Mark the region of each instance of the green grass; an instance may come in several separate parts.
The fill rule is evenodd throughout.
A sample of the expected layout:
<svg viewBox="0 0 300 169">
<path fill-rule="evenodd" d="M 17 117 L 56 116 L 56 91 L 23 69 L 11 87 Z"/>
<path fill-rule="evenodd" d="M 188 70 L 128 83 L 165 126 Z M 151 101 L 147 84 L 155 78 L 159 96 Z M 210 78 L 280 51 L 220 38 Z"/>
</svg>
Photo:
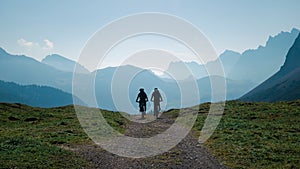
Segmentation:
<svg viewBox="0 0 300 169">
<path fill-rule="evenodd" d="M 205 144 L 214 155 L 221 161 L 230 167 L 235 168 L 296 168 L 300 166 L 300 101 L 271 103 L 248 103 L 236 101 L 231 101 L 226 103 L 224 114 L 220 123 L 210 139 Z M 199 114 L 194 129 L 200 131 L 209 108 L 209 104 L 204 104 L 200 106 Z"/>
<path fill-rule="evenodd" d="M 217 157 L 222 162 L 232 168 L 298 168 L 300 164 L 300 101 L 271 103 L 250 103 L 235 101 L 231 101 L 226 103 L 225 111 L 220 123 L 214 133 L 205 144 L 209 151 Z M 81 158 L 73 152 L 60 148 L 65 145 L 91 144 L 92 142 L 83 131 L 78 121 L 73 107 L 69 106 L 49 109 L 35 108 L 18 104 L 7 104 L 1 103 L 0 108 L 0 160 L 2 168 L 65 168 L 80 168 L 89 166 L 88 162 Z M 124 133 L 125 127 L 130 122 L 118 113 L 114 113 L 109 111 L 100 111 L 111 126 L 120 132 Z M 198 116 L 194 128 L 195 131 L 200 131 L 209 109 L 210 103 L 200 105 Z M 173 118 L 177 117 L 179 110 L 171 110 L 165 113 L 165 114 Z"/>
<path fill-rule="evenodd" d="M 8 138 L 0 138 L 0 149 L 1 162 L 2 168 L 62 168 L 66 166 L 73 168 L 81 168 L 81 166 L 88 166 L 87 162 L 81 159 L 73 153 L 71 152 L 49 144 L 43 143 L 34 139 L 26 137 L 17 137 L 13 138 L 12 137 Z"/>
<path fill-rule="evenodd" d="M 70 151 L 59 148 L 63 145 L 82 144 L 91 144 L 92 142 L 85 133 L 78 122 L 73 106 L 69 106 L 49 109 L 35 108 L 24 105 L 16 104 L 8 104 L 2 103 L 0 106 L 0 159 L 3 168 L 61 168 L 64 166 L 68 166 L 68 168 L 80 168 L 88 166 L 90 165 L 74 153 Z M 122 133 L 123 133 L 128 122 L 128 120 L 124 118 L 118 113 L 106 111 L 101 111 L 102 115 L 106 118 L 107 122 L 115 129 Z"/>
</svg>

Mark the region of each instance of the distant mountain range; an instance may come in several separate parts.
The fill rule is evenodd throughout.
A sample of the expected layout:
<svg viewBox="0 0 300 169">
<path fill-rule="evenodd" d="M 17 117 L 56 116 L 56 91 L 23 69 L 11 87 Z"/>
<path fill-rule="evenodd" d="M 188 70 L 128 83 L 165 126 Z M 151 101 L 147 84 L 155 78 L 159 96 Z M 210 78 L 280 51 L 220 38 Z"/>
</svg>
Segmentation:
<svg viewBox="0 0 300 169">
<path fill-rule="evenodd" d="M 59 70 L 67 72 L 73 72 L 76 65 L 77 67 L 77 69 L 76 69 L 78 73 L 82 73 L 86 74 L 90 73 L 86 68 L 81 65 L 76 63 L 76 62 L 66 58 L 60 55 L 54 54 L 53 54 L 45 57 L 41 62 Z"/>
<path fill-rule="evenodd" d="M 223 65 L 225 76 L 226 78 L 238 81 L 242 81 L 247 82 L 252 84 L 251 88 L 245 88 L 245 92 L 249 91 L 252 88 L 261 83 L 268 78 L 275 72 L 278 71 L 285 61 L 285 57 L 289 49 L 292 45 L 299 33 L 299 30 L 295 29 L 292 29 L 291 32 L 282 32 L 273 37 L 271 35 L 264 46 L 260 46 L 256 49 L 251 49 L 247 50 L 241 54 L 235 51 L 227 50 L 220 55 L 219 58 Z M 190 62 L 184 63 L 191 71 L 196 78 L 202 78 L 208 76 L 205 67 L 214 64 L 215 61 L 211 61 L 204 65 L 200 65 L 195 62 Z M 188 72 L 182 72 L 180 68 L 183 64 L 179 62 L 174 62 L 169 65 L 169 67 L 167 71 L 175 73 L 180 74 L 182 79 L 187 78 L 191 74 Z"/>
<path fill-rule="evenodd" d="M 18 84 L 25 85 L 29 85 L 33 84 L 37 85 L 54 87 L 70 93 L 71 89 L 72 73 L 59 70 L 53 67 L 46 64 L 40 62 L 32 58 L 22 55 L 12 55 L 6 52 L 4 49 L 0 48 L 0 80 L 11 82 L 14 82 Z"/>
<path fill-rule="evenodd" d="M 299 30 L 295 29 L 290 32 L 283 32 L 273 37 L 270 36 L 265 46 L 260 46 L 254 50 L 248 50 L 243 53 L 240 58 L 233 67 L 233 69 L 229 72 L 225 72 L 228 74 L 227 77 L 232 79 L 239 80 L 243 80 L 250 81 L 257 85 L 263 82 L 273 74 L 278 71 L 285 61 L 285 57 L 288 51 L 293 44 L 295 40 L 299 33 Z"/>
<path fill-rule="evenodd" d="M 193 76 L 197 79 L 203 78 L 209 76 L 206 70 L 206 66 L 214 66 L 212 65 L 216 62 L 215 61 L 211 61 L 204 65 L 201 65 L 195 62 L 181 62 L 179 61 L 175 62 L 171 62 L 168 68 L 165 72 L 166 73 L 171 73 L 178 74 L 179 76 L 182 80 L 190 77 L 191 72 Z M 225 50 L 219 57 L 221 62 L 224 70 L 225 76 L 229 74 L 232 70 L 237 61 L 240 59 L 241 55 L 240 53 L 228 50 Z M 190 69 L 190 72 L 184 71 L 184 73 L 181 69 L 184 65 Z M 237 77 L 236 80 L 239 80 Z M 235 78 L 230 78 L 233 79 Z"/>
<path fill-rule="evenodd" d="M 119 82 L 118 91 L 122 94 L 129 95 L 130 104 L 136 107 L 135 98 L 140 87 L 144 87 L 147 93 L 150 95 L 154 87 L 158 87 L 165 95 L 168 102 L 167 108 L 175 108 L 189 106 L 188 103 L 181 105 L 180 89 L 176 81 L 165 77 L 155 75 L 152 71 L 128 65 L 117 67 L 110 67 L 90 72 L 81 65 L 60 55 L 50 55 L 46 57 L 40 62 L 24 55 L 12 55 L 0 48 L 0 80 L 12 82 L 22 85 L 30 85 L 47 86 L 61 90 L 67 93 L 72 93 L 72 87 L 73 71 L 75 67 L 79 70 L 78 74 L 82 80 L 75 85 L 79 85 L 80 93 L 84 94 L 89 90 L 95 90 L 96 97 L 98 106 L 105 109 L 116 110 L 112 96 L 112 82 L 114 73 L 118 70 L 125 75 L 118 78 L 126 80 L 128 74 L 135 71 L 140 73 L 136 75 L 128 86 Z M 236 99 L 248 92 L 275 72 L 279 70 L 285 59 L 286 54 L 300 32 L 294 28 L 291 32 L 282 32 L 274 37 L 270 37 L 265 46 L 261 46 L 254 50 L 248 50 L 241 54 L 228 50 L 219 56 L 224 67 L 225 77 L 209 77 L 204 66 L 209 66 L 213 65 L 215 61 L 208 62 L 207 65 L 200 65 L 195 62 L 184 63 L 176 62 L 170 64 L 167 71 L 176 74 L 180 74 L 181 80 L 189 78 L 190 72 L 185 72 L 179 67 L 186 64 L 196 79 L 201 98 L 200 103 L 204 102 L 211 101 L 211 83 L 210 78 L 225 80 L 227 85 L 226 92 L 226 96 L 228 100 Z M 85 81 L 95 78 L 95 89 L 91 89 L 86 85 Z M 90 103 L 84 98 L 80 98 L 84 103 Z M 191 93 L 196 92 L 191 90 L 186 90 L 187 93 Z M 129 93 L 122 93 L 124 91 L 128 91 L 129 87 Z"/>
<path fill-rule="evenodd" d="M 19 85 L 15 83 L 9 82 L 0 81 L 0 102 L 13 103 L 21 103 L 29 105 L 35 107 L 42 107 L 46 108 L 51 107 L 56 107 L 73 104 L 73 99 L 71 94 L 62 91 L 51 87 L 32 85 Z M 85 104 L 77 98 L 75 97 L 76 100 L 83 105 Z"/>
<path fill-rule="evenodd" d="M 290 49 L 288 53 L 284 64 L 279 71 L 272 76 L 264 82 L 242 97 L 241 96 L 241 100 L 248 101 L 264 101 L 268 102 L 281 101 L 288 101 L 293 100 L 300 99 L 300 33 L 293 45 Z"/>
</svg>

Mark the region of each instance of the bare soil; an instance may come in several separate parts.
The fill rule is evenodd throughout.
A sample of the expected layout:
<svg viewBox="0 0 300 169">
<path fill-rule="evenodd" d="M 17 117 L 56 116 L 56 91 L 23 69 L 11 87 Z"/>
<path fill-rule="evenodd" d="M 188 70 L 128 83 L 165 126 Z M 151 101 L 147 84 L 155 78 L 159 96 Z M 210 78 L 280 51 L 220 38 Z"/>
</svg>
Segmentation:
<svg viewBox="0 0 300 169">
<path fill-rule="evenodd" d="M 210 168 L 227 168 L 227 167 L 219 163 L 207 150 L 203 145 L 199 144 L 194 134 L 192 130 L 179 144 L 167 152 L 153 157 L 143 158 L 133 158 L 121 157 L 106 151 L 96 144 L 92 145 L 73 145 L 69 147 L 64 147 L 76 152 L 91 163 L 92 168 L 119 169 L 125 169 L 130 168 L 134 169 L 155 168 L 189 168 L 193 169 Z M 162 115 L 159 119 L 148 123 L 144 121 L 140 123 L 134 122 L 127 126 L 126 130 L 125 135 L 133 137 L 150 137 L 157 134 L 162 132 L 170 127 L 174 121 L 174 119 L 170 117 Z"/>
</svg>

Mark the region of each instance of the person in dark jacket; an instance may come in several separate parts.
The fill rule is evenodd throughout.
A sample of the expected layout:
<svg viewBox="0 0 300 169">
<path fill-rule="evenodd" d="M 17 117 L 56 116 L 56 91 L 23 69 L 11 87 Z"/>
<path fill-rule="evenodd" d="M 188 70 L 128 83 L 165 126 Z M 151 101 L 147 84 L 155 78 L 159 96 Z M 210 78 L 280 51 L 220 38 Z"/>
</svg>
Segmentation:
<svg viewBox="0 0 300 169">
<path fill-rule="evenodd" d="M 138 91 L 140 91 L 136 99 L 136 103 L 137 102 L 139 103 L 139 107 L 140 111 L 142 114 L 142 118 L 143 120 L 146 113 L 146 102 L 148 102 L 148 98 L 146 93 L 145 93 L 143 88 L 142 88 Z"/>
</svg>

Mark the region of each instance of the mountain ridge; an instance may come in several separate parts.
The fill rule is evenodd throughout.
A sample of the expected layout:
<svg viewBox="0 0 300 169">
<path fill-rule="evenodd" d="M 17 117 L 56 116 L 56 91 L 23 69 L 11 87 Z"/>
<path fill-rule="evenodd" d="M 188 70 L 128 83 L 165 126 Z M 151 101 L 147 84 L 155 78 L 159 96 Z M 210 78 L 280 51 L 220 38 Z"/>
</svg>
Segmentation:
<svg viewBox="0 0 300 169">
<path fill-rule="evenodd" d="M 75 65 L 77 73 L 81 73 L 86 74 L 90 73 L 85 67 L 72 60 L 58 54 L 51 54 L 53 55 L 48 55 L 43 59 L 42 59 L 41 63 L 43 63 L 53 67 L 59 70 L 67 72 L 74 72 L 75 70 Z"/>
<path fill-rule="evenodd" d="M 275 74 L 258 86 L 240 98 L 240 100 L 247 101 L 287 101 L 296 99 L 300 99 L 300 64 L 299 66 L 300 60 L 300 32 L 293 45 L 289 50 L 287 54 L 286 59 L 283 65 L 278 72 L 275 73 Z"/>
<path fill-rule="evenodd" d="M 73 78 L 73 68 L 65 71 L 57 69 L 52 65 L 46 64 L 22 55 L 19 57 L 9 54 L 2 49 L 0 53 L 0 80 L 13 82 L 24 85 L 34 84 L 39 85 L 53 87 L 68 93 L 72 93 L 72 89 L 74 84 L 78 85 L 81 94 L 85 94 L 90 87 L 85 82 L 92 80 L 95 82 L 94 89 L 96 93 L 95 93 L 98 105 L 102 108 L 114 110 L 114 101 L 111 95 L 113 78 L 117 70 L 125 75 L 136 72 L 131 79 L 129 86 L 125 86 L 120 85 L 119 91 L 126 90 L 130 91 L 127 93 L 123 93 L 122 95 L 129 93 L 129 98 L 132 106 L 136 104 L 134 101 L 139 88 L 144 87 L 146 91 L 151 92 L 155 86 L 156 87 L 160 88 L 166 95 L 171 104 L 171 108 L 175 108 L 179 105 L 178 100 L 180 101 L 180 90 L 178 86 L 178 81 L 172 80 L 167 80 L 160 76 L 156 75 L 150 70 L 148 70 L 130 65 L 125 65 L 117 67 L 109 67 L 93 71 L 86 74 L 77 74 L 80 78 L 75 84 Z M 260 58 L 257 56 L 265 56 L 261 53 L 253 58 L 250 57 L 250 62 L 245 57 L 238 53 L 227 49 L 220 58 L 224 66 L 227 84 L 227 99 L 230 100 L 239 98 L 255 87 L 258 83 L 257 81 L 253 82 L 250 75 L 261 75 L 261 69 L 266 67 L 268 67 L 261 63 L 259 65 L 255 59 Z M 199 76 L 196 80 L 198 84 L 198 88 L 201 92 L 202 101 L 210 101 L 211 95 L 209 94 L 211 83 L 209 78 L 204 78 L 208 76 L 208 75 L 203 64 L 201 70 L 207 73 L 203 77 Z M 279 34 L 271 40 L 272 42 L 265 44 L 272 44 L 280 36 L 284 41 L 277 40 L 283 43 L 277 47 L 269 49 L 273 53 L 280 51 L 279 53 L 285 53 L 285 50 L 294 36 L 291 32 L 295 33 L 299 30 L 296 29 L 290 32 L 283 32 Z M 241 72 L 250 76 L 249 79 L 233 78 L 237 76 L 227 76 L 234 71 Z M 75 62 L 67 59 L 59 55 L 55 55 L 51 57 L 56 61 L 61 59 L 69 63 L 74 67 Z M 186 63 L 182 62 L 178 63 L 182 66 L 190 66 L 198 68 L 198 63 L 194 62 Z M 247 67 L 254 72 L 245 72 L 243 62 L 251 65 Z M 192 73 L 199 75 L 199 71 L 193 70 L 187 73 L 188 74 L 187 79 Z M 269 73 L 264 75 L 268 77 L 275 73 L 268 69 Z M 276 64 L 273 68 L 280 69 L 280 65 L 277 61 Z M 175 67 L 174 70 L 180 73 L 185 72 Z M 208 66 L 213 66 L 215 62 L 210 62 Z M 1 59 L 1 58 L 9 57 L 14 59 Z M 254 51 L 249 50 L 248 55 L 252 53 Z M 277 57 L 285 57 L 278 54 Z M 44 58 L 44 62 L 48 58 L 52 56 Z M 193 92 L 195 91 L 188 90 L 188 92 Z M 86 103 L 90 102 L 83 99 Z M 263 47 L 259 47 L 259 49 L 263 49 Z M 261 67 L 256 68 L 257 65 Z M 123 84 L 121 81 L 119 84 Z M 119 78 L 121 79 L 126 76 Z"/>
<path fill-rule="evenodd" d="M 0 81 L 0 102 L 13 103 L 20 103 L 35 107 L 42 107 L 46 108 L 64 106 L 73 104 L 73 98 L 77 100 L 75 101 L 82 104 L 80 105 L 85 105 L 82 101 L 75 96 L 73 97 L 71 94 L 67 93 L 55 88 L 45 86 L 31 85 L 21 85 L 11 82 Z"/>
</svg>

